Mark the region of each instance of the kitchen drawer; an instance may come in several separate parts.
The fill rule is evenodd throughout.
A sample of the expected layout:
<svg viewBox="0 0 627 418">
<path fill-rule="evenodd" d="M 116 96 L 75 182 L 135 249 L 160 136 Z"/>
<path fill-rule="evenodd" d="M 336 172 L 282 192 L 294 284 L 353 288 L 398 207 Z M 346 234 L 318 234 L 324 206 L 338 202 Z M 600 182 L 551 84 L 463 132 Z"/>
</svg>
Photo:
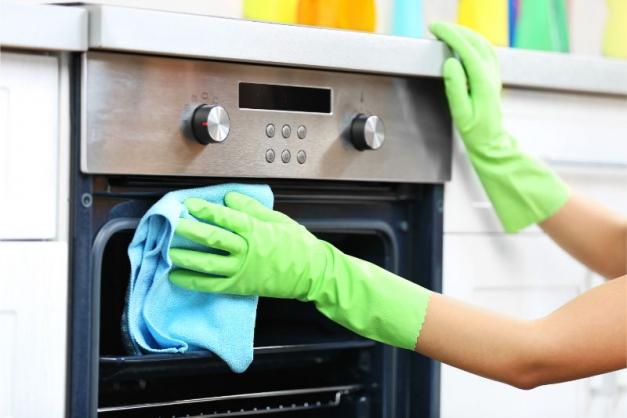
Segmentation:
<svg viewBox="0 0 627 418">
<path fill-rule="evenodd" d="M 68 306 L 68 243 L 52 242 L 0 242 L 0 265 L 2 269 L 0 276 L 0 333 L 2 340 L 0 347 L 0 417 L 42 417 L 59 418 L 64 417 L 66 377 L 66 353 Z"/>
<path fill-rule="evenodd" d="M 59 63 L 57 57 L 43 54 L 2 53 L 2 64 L 0 70 L 0 239 L 51 239 L 56 237 L 58 182 L 59 96 Z"/>
</svg>

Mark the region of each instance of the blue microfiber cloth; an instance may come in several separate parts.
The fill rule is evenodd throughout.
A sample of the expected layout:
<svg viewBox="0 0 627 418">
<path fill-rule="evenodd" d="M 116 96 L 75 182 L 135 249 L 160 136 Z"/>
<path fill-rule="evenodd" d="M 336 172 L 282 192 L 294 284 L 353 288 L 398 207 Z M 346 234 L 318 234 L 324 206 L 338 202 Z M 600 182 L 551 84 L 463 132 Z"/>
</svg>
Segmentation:
<svg viewBox="0 0 627 418">
<path fill-rule="evenodd" d="M 209 350 L 221 357 L 234 372 L 243 372 L 252 361 L 254 329 L 258 297 L 248 297 L 212 294 L 189 291 L 171 284 L 168 279 L 168 274 L 172 267 L 168 254 L 169 247 L 189 248 L 203 250 L 201 246 L 173 234 L 178 218 L 192 218 L 182 202 L 188 197 L 198 197 L 217 204 L 223 204 L 225 194 L 231 191 L 240 192 L 256 199 L 269 208 L 273 207 L 273 193 L 267 185 L 224 184 L 215 186 L 170 192 L 151 207 L 141 220 L 128 250 L 131 267 L 131 274 L 125 315 L 122 328 L 130 350 L 136 353 L 182 353 L 198 350 Z"/>
</svg>

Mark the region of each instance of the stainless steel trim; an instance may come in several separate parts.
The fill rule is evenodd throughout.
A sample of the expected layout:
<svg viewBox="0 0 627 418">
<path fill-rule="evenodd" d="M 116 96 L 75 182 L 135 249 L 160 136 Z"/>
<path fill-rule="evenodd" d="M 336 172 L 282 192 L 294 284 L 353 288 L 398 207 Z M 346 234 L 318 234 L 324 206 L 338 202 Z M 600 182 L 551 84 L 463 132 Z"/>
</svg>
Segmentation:
<svg viewBox="0 0 627 418">
<path fill-rule="evenodd" d="M 442 43 L 431 40 L 268 23 L 177 13 L 125 8 L 112 6 L 90 6 L 90 49 L 96 49 L 188 57 L 287 66 L 420 77 L 441 77 L 441 65 L 451 54 Z M 497 52 L 501 65 L 504 85 L 608 94 L 627 95 L 627 62 L 593 56 L 520 50 L 499 48 Z"/>
<path fill-rule="evenodd" d="M 244 20 L 106 6 L 90 6 L 90 48 L 134 52 L 289 66 L 436 77 L 440 75 L 441 65 L 448 53 L 442 44 L 427 40 L 309 27 L 266 23 Z"/>
<path fill-rule="evenodd" d="M 283 390 L 249 393 L 198 398 L 161 402 L 126 405 L 122 406 L 104 407 L 98 408 L 99 413 L 134 410 L 159 407 L 205 403 L 246 399 L 257 399 L 284 396 L 294 396 L 321 393 L 329 393 L 336 392 L 336 402 L 340 403 L 338 395 L 351 393 L 363 389 L 363 385 L 344 385 L 342 386 L 334 386 L 314 388 Z"/>
<path fill-rule="evenodd" d="M 424 183 L 437 183 L 449 180 L 451 167 L 451 125 L 442 84 L 440 80 L 407 78 L 275 67 L 99 52 L 88 52 L 85 56 L 83 75 L 83 130 L 81 142 L 81 168 L 85 173 L 102 174 L 314 179 Z M 327 85 L 333 90 L 333 114 L 307 114 L 292 112 L 269 112 L 238 109 L 238 85 L 241 80 L 266 84 Z M 228 111 L 231 123 L 229 141 L 203 146 L 191 138 L 188 122 L 193 110 L 201 103 L 219 104 Z M 352 119 L 361 113 L 378 115 L 386 124 L 386 145 L 375 151 L 360 152 L 351 144 L 349 133 Z M 278 131 L 273 138 L 268 138 L 265 129 L 270 122 L 277 126 L 307 126 L 307 137 L 301 141 L 294 132 L 286 139 Z M 300 165 L 296 158 L 278 158 L 285 150 L 295 157 L 300 150 L 306 151 L 306 161 Z M 267 162 L 266 154 L 269 149 L 274 150 L 276 157 L 272 163 Z"/>
</svg>

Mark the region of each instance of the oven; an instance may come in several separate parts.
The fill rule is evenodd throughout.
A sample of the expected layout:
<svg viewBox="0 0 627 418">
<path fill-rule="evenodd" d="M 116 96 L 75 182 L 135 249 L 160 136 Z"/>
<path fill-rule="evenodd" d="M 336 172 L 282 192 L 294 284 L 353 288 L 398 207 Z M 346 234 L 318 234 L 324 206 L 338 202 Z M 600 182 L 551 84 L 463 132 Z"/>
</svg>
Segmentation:
<svg viewBox="0 0 627 418">
<path fill-rule="evenodd" d="M 260 297 L 256 322 L 253 363 L 244 373 L 235 374 L 213 353 L 131 355 L 127 352 L 120 326 L 130 272 L 127 249 L 140 218 L 150 206 L 168 191 L 234 181 L 270 184 L 275 195 L 275 206 L 345 252 L 370 261 L 437 292 L 441 287 L 443 182 L 450 177 L 451 128 L 441 79 L 430 79 L 132 54 L 107 51 L 90 51 L 74 59 L 73 93 L 72 212 L 71 372 L 69 408 L 71 417 L 235 417 L 240 416 L 394 418 L 439 416 L 439 364 L 419 355 L 361 338 L 319 314 L 311 303 Z"/>
</svg>

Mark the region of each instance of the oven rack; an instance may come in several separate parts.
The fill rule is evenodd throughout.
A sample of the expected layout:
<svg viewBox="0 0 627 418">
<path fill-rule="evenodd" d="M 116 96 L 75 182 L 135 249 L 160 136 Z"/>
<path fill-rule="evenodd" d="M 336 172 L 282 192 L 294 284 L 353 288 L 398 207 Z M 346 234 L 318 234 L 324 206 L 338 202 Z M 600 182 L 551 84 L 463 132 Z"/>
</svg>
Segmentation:
<svg viewBox="0 0 627 418">
<path fill-rule="evenodd" d="M 226 368 L 225 364 L 214 354 L 208 351 L 195 351 L 183 354 L 172 353 L 118 356 L 104 355 L 99 357 L 100 369 L 100 378 L 105 380 L 116 379 L 133 378 L 139 373 L 151 372 L 155 374 L 166 375 L 171 372 L 179 373 L 184 369 L 199 371 L 217 368 Z M 262 366 L 265 358 L 272 363 L 275 355 L 310 354 L 311 362 L 319 362 L 326 352 L 335 353 L 339 350 L 346 350 L 365 349 L 374 347 L 376 343 L 370 340 L 360 339 L 348 341 L 344 340 L 335 342 L 308 344 L 257 347 L 253 348 L 255 360 L 253 365 Z M 308 358 L 301 355 L 296 360 L 301 363 Z"/>
<path fill-rule="evenodd" d="M 164 402 L 145 403 L 97 408 L 99 417 L 113 416 L 118 417 L 133 416 L 143 413 L 162 418 L 190 418 L 252 416 L 290 412 L 316 410 L 339 407 L 346 396 L 353 395 L 365 390 L 363 385 L 357 384 L 353 385 L 346 385 L 282 390 L 196 398 Z M 235 410 L 229 405 L 236 402 L 238 406 Z M 367 398 L 363 394 L 360 401 L 364 402 Z"/>
</svg>

